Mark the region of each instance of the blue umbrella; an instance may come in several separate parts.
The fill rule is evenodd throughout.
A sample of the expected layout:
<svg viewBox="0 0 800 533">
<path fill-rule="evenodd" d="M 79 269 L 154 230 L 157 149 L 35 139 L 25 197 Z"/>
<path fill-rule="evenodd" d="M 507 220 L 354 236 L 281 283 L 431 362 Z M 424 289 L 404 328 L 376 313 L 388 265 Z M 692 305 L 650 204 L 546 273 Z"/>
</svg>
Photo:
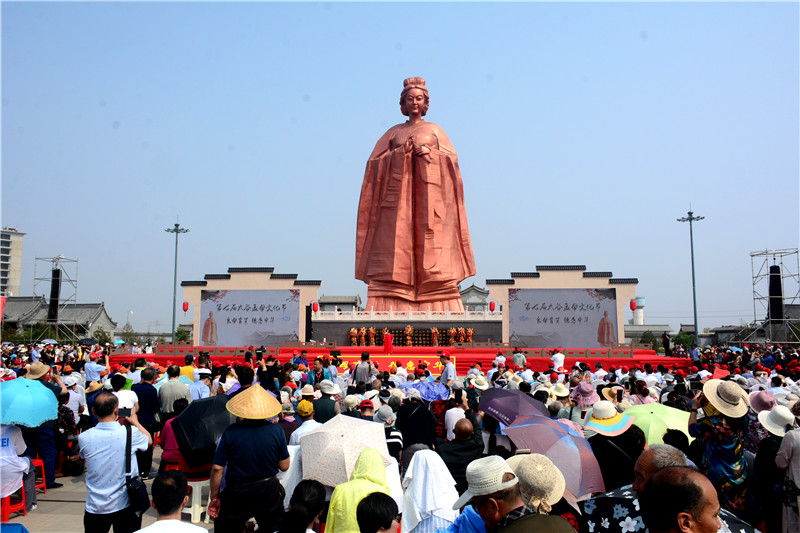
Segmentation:
<svg viewBox="0 0 800 533">
<path fill-rule="evenodd" d="M 164 374 L 161 379 L 154 384 L 154 386 L 158 391 L 162 385 L 168 381 L 168 378 L 166 374 Z M 191 385 L 193 382 L 191 379 L 184 375 L 179 375 L 178 381 L 187 385 Z"/>
<path fill-rule="evenodd" d="M 115 345 L 120 345 L 125 344 L 125 341 L 120 339 L 113 341 L 114 346 Z"/>
<path fill-rule="evenodd" d="M 45 339 L 41 341 L 41 343 L 46 344 L 58 344 L 58 341 L 54 339 Z"/>
<path fill-rule="evenodd" d="M 52 391 L 37 380 L 20 378 L 0 383 L 0 424 L 15 424 L 30 427 L 37 427 L 47 420 L 55 420 L 57 416 L 58 401 Z"/>
</svg>

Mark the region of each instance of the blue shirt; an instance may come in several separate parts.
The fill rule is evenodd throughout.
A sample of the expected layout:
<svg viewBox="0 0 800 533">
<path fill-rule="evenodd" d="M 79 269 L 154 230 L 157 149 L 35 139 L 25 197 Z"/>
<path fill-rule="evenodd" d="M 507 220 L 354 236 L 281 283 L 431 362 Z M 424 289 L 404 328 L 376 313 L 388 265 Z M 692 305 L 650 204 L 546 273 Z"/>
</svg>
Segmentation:
<svg viewBox="0 0 800 533">
<path fill-rule="evenodd" d="M 219 466 L 227 466 L 225 477 L 226 485 L 238 482 L 251 482 L 276 475 L 278 471 L 278 461 L 289 458 L 285 434 L 280 426 L 264 420 L 243 420 L 229 426 L 224 432 L 218 444 L 213 463 Z"/>
<path fill-rule="evenodd" d="M 210 397 L 210 389 L 203 381 L 197 381 L 188 386 L 191 393 L 192 400 L 197 400 Z"/>
<path fill-rule="evenodd" d="M 440 379 L 440 383 L 446 385 L 448 381 L 456 381 L 456 372 L 455 365 L 450 361 L 444 368 L 441 375 Z"/>
<path fill-rule="evenodd" d="M 86 511 L 93 514 L 110 514 L 127 508 L 130 504 L 125 485 L 126 428 L 115 421 L 100 423 L 95 427 L 79 434 L 80 455 L 86 459 L 86 477 L 87 497 L 85 507 Z M 148 440 L 137 428 L 132 427 L 132 442 L 130 464 L 131 473 L 135 475 L 139 472 L 135 452 L 148 449 Z"/>
<path fill-rule="evenodd" d="M 85 379 L 87 383 L 93 381 L 99 382 L 101 378 L 100 373 L 106 370 L 106 367 L 97 363 L 93 362 L 89 362 L 84 365 Z"/>
</svg>

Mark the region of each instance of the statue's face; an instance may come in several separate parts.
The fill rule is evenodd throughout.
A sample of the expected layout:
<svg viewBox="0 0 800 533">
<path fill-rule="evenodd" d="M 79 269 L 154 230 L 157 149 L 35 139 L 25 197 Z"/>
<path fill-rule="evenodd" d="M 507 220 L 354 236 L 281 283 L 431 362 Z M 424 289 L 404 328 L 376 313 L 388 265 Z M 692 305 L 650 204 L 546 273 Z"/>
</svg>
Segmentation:
<svg viewBox="0 0 800 533">
<path fill-rule="evenodd" d="M 425 105 L 425 96 L 423 91 L 418 88 L 413 88 L 405 95 L 405 105 L 406 109 L 410 115 L 417 114 L 421 115 Z"/>
</svg>

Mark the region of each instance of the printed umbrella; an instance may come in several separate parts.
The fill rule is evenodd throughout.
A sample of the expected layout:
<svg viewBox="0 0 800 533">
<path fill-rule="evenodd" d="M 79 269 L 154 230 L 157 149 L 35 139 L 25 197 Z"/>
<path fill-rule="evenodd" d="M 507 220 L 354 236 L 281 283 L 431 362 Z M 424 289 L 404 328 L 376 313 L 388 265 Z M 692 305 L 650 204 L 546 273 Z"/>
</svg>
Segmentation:
<svg viewBox="0 0 800 533">
<path fill-rule="evenodd" d="M 16 424 L 31 427 L 37 427 L 47 420 L 55 420 L 57 416 L 58 401 L 52 391 L 37 380 L 22 379 L 0 382 L 0 424 Z"/>
<path fill-rule="evenodd" d="M 530 449 L 531 453 L 538 453 L 549 457 L 564 475 L 567 489 L 577 498 L 596 492 L 603 492 L 605 488 L 599 465 L 587 440 L 577 435 L 574 430 L 547 417 L 535 415 L 518 418 L 514 425 L 505 428 L 505 432 L 518 449 Z"/>
<path fill-rule="evenodd" d="M 349 480 L 361 451 L 365 448 L 373 448 L 378 450 L 384 458 L 384 464 L 388 465 L 390 460 L 383 425 L 368 421 L 340 414 L 300 439 L 303 464 L 303 479 L 314 479 L 326 485 L 334 487 Z"/>
<path fill-rule="evenodd" d="M 628 485 L 602 495 L 579 502 L 579 505 L 589 531 L 609 533 L 625 533 L 645 530 L 637 492 L 633 491 L 632 486 Z M 726 510 L 721 509 L 719 517 L 723 525 L 720 531 L 743 533 L 758 533 L 754 527 L 744 522 Z"/>
<path fill-rule="evenodd" d="M 676 429 L 681 431 L 687 435 L 690 441 L 694 439 L 688 434 L 689 413 L 685 411 L 657 403 L 649 403 L 651 404 L 635 405 L 630 407 L 625 410 L 625 415 L 632 415 L 634 418 L 634 424 L 638 426 L 645 434 L 648 446 L 649 444 L 663 443 L 663 436 L 667 429 Z"/>
<path fill-rule="evenodd" d="M 204 465 L 212 462 L 218 441 L 226 428 L 237 420 L 226 408 L 229 397 L 225 395 L 218 395 L 208 398 L 192 401 L 186 409 L 172 421 L 172 427 L 181 454 L 189 465 L 193 467 Z"/>
<path fill-rule="evenodd" d="M 540 415 L 545 417 L 549 417 L 549 412 L 543 403 L 525 394 L 518 390 L 511 390 L 496 388 L 492 388 L 482 392 L 480 400 L 480 409 L 498 420 L 506 426 L 511 426 L 516 417 L 522 415 Z"/>
</svg>

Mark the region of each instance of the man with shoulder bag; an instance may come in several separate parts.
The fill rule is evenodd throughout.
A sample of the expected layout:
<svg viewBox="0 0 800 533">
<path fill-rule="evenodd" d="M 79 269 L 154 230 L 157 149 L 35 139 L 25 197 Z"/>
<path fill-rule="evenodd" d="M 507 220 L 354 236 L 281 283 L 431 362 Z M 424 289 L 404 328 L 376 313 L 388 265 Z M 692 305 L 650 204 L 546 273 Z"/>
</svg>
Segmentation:
<svg viewBox="0 0 800 533">
<path fill-rule="evenodd" d="M 98 421 L 97 426 L 79 434 L 80 454 L 86 461 L 86 478 L 87 494 L 84 518 L 84 528 L 87 533 L 106 533 L 113 527 L 114 533 L 131 533 L 141 528 L 141 516 L 149 504 L 145 488 L 144 494 L 145 508 L 141 508 L 142 502 L 129 498 L 129 489 L 140 495 L 143 484 L 139 478 L 128 478 L 139 473 L 135 452 L 144 451 L 153 443 L 149 433 L 139 422 L 135 412 L 124 418 L 126 425 L 117 423 L 119 410 L 117 397 L 110 392 L 102 391 L 96 396 L 92 410 Z"/>
</svg>

